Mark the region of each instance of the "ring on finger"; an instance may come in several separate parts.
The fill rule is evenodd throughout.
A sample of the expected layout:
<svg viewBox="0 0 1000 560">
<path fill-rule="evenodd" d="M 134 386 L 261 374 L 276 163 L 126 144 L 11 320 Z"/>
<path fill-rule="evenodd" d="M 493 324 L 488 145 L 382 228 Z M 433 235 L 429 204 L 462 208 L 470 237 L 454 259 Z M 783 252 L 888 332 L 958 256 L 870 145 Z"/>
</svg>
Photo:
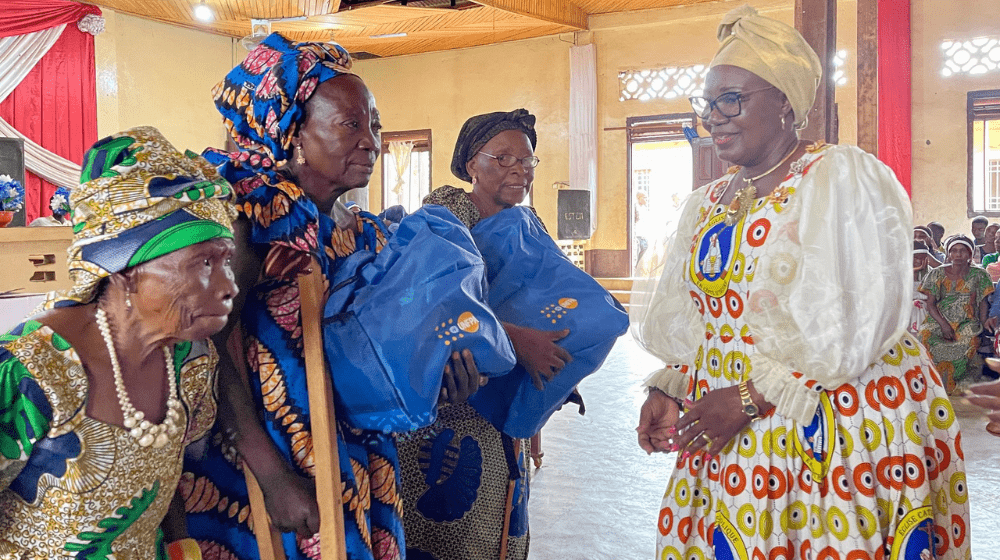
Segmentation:
<svg viewBox="0 0 1000 560">
<path fill-rule="evenodd" d="M 701 432 L 700 436 L 704 441 L 706 447 L 710 447 L 712 445 L 713 441 L 713 439 L 705 432 Z"/>
</svg>

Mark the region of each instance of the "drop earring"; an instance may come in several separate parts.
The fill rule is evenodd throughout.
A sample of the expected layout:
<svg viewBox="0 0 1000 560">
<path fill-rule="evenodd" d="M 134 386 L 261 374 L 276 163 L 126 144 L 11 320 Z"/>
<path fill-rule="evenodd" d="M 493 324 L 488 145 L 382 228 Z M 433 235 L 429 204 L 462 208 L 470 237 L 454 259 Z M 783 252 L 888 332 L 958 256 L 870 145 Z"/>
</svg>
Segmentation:
<svg viewBox="0 0 1000 560">
<path fill-rule="evenodd" d="M 478 178 L 477 176 L 473 176 L 472 179 L 472 184 L 475 185 L 478 183 Z"/>
<path fill-rule="evenodd" d="M 126 296 L 125 300 L 125 304 L 126 308 L 131 309 L 132 307 L 132 303 L 130 297 L 130 293 L 127 293 Z"/>
<path fill-rule="evenodd" d="M 306 164 L 306 159 L 303 152 L 301 145 L 296 146 L 297 154 L 296 163 L 301 166 Z"/>
<path fill-rule="evenodd" d="M 787 115 L 782 115 L 781 120 L 781 129 L 784 130 L 785 130 L 787 123 L 786 121 Z"/>
</svg>

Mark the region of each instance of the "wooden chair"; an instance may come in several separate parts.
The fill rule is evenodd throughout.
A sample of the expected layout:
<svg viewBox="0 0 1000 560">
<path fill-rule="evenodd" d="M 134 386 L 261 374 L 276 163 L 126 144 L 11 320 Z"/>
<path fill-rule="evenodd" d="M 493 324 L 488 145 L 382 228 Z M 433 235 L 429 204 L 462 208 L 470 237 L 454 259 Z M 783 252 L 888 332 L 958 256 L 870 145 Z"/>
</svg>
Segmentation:
<svg viewBox="0 0 1000 560">
<path fill-rule="evenodd" d="M 343 508 L 332 379 L 327 370 L 323 347 L 321 324 L 325 298 L 322 273 L 319 264 L 313 259 L 311 272 L 298 278 L 303 343 L 309 399 L 311 429 L 315 467 L 315 479 L 320 515 L 320 543 L 323 560 L 346 560 L 346 553 Z M 264 505 L 263 495 L 258 483 L 248 468 L 244 468 L 255 532 L 262 560 L 286 560 L 280 533 L 273 527 Z"/>
</svg>

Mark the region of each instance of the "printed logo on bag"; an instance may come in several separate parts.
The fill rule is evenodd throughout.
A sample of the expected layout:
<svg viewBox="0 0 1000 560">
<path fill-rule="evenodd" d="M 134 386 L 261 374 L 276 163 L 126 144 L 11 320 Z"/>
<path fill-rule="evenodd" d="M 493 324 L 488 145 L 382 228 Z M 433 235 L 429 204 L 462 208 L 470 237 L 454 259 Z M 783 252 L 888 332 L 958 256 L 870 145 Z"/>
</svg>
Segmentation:
<svg viewBox="0 0 1000 560">
<path fill-rule="evenodd" d="M 578 301 L 573 298 L 560 298 L 557 303 L 548 305 L 541 310 L 541 314 L 545 315 L 554 325 L 560 319 L 567 315 L 570 310 L 575 309 L 578 305 Z"/>
<path fill-rule="evenodd" d="M 458 323 L 458 327 L 462 330 L 468 333 L 476 333 L 479 329 L 479 321 L 471 312 L 467 311 L 459 315 Z"/>
<path fill-rule="evenodd" d="M 447 322 L 443 322 L 435 328 L 438 338 L 444 340 L 445 345 L 449 345 L 453 342 L 465 337 L 465 333 L 476 333 L 479 329 L 480 325 L 479 321 L 472 312 L 466 311 L 461 314 L 457 320 L 449 318 Z"/>
</svg>

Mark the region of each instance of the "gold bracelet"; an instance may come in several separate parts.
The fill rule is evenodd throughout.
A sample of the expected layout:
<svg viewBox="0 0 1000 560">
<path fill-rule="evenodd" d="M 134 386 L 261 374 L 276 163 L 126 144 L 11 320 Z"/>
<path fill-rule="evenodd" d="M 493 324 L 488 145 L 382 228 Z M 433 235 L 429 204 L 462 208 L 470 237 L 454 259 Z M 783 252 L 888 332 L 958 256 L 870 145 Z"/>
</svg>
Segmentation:
<svg viewBox="0 0 1000 560">
<path fill-rule="evenodd" d="M 748 385 L 748 381 L 745 380 L 739 384 L 739 390 L 743 412 L 754 421 L 759 420 L 762 416 L 759 408 L 752 400 Z"/>
</svg>

